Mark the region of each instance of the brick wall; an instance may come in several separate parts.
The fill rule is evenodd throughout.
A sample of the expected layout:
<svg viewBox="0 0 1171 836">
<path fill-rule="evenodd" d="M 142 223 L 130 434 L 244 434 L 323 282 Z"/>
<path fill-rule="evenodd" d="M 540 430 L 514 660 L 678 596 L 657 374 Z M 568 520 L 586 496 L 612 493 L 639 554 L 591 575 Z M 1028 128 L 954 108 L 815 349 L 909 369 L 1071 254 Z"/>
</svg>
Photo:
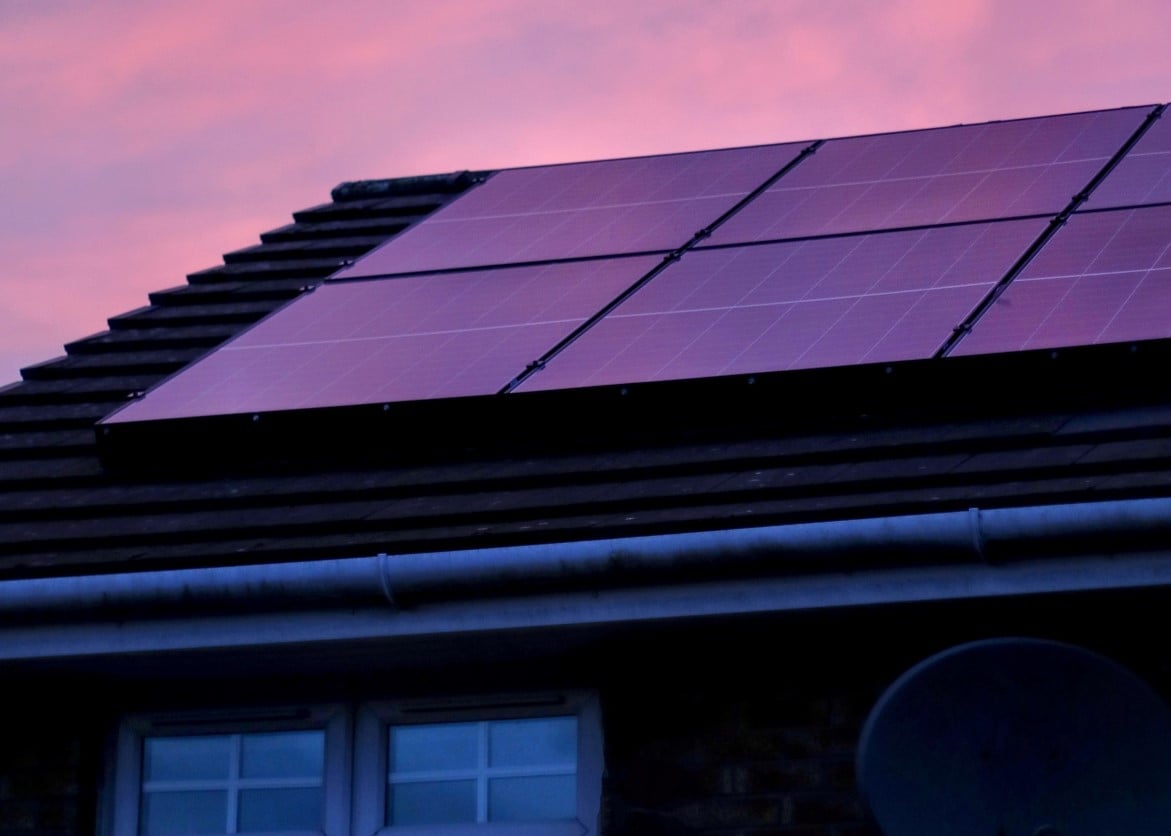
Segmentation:
<svg viewBox="0 0 1171 836">
<path fill-rule="evenodd" d="M 576 651 L 554 650 L 546 658 L 440 661 L 419 654 L 418 669 L 375 677 L 365 673 L 280 681 L 248 677 L 225 688 L 210 682 L 158 683 L 154 694 L 147 683 L 137 683 L 133 695 L 139 705 L 163 705 L 181 695 L 189 705 L 212 704 L 228 690 L 257 700 L 287 700 L 292 693 L 306 700 L 391 698 L 429 694 L 486 693 L 499 689 L 597 688 L 601 697 L 606 765 L 601 836 L 781 836 L 881 836 L 861 803 L 855 783 L 854 759 L 862 725 L 882 691 L 911 665 L 949 645 L 993 635 L 1049 635 L 1095 649 L 1129 666 L 1164 693 L 1171 693 L 1171 661 L 1135 637 L 1161 634 L 1166 604 L 1161 597 L 1148 609 L 1125 597 L 1114 607 L 1095 601 L 1056 609 L 1032 600 L 1015 612 L 1012 606 L 917 608 L 903 619 L 848 618 L 829 613 L 820 620 L 737 622 L 723 629 L 674 625 L 642 634 L 619 634 Z M 114 717 L 128 708 L 120 686 L 110 685 L 103 697 L 91 683 L 46 687 L 11 678 L 0 686 L 23 694 L 18 705 L 6 700 L 10 725 L 0 742 L 0 836 L 93 834 L 103 742 Z M 481 654 L 486 646 L 478 641 L 468 646 Z"/>
<path fill-rule="evenodd" d="M 610 661 L 624 672 L 609 675 L 602 692 L 607 771 L 604 785 L 603 836 L 781 836 L 882 836 L 862 804 L 855 782 L 854 761 L 862 727 L 883 690 L 913 665 L 944 649 L 967 641 L 998 636 L 1032 636 L 1069 642 L 1103 654 L 1130 668 L 1164 695 L 1171 694 L 1171 659 L 1143 638 L 1164 633 L 1166 596 L 1121 593 L 1082 598 L 959 603 L 915 607 L 880 616 L 872 612 L 851 619 L 836 613 L 807 621 L 749 624 L 747 629 L 674 636 L 664 634 L 647 643 L 614 648 Z"/>
<path fill-rule="evenodd" d="M 27 707 L 15 709 L 0 747 L 0 836 L 69 836 L 93 832 L 94 795 L 95 731 L 91 723 L 82 718 L 69 718 L 67 703 L 49 716 L 42 712 L 40 717 Z"/>
<path fill-rule="evenodd" d="M 672 834 L 707 834 L 723 836 L 762 836 L 766 834 L 798 834 L 805 836 L 880 836 L 863 808 L 855 786 L 854 759 L 861 726 L 884 684 L 865 678 L 829 674 L 815 666 L 787 666 L 783 681 L 740 675 L 724 668 L 703 681 L 652 676 L 639 682 L 612 683 L 603 693 L 607 767 L 602 830 L 608 836 L 665 836 Z"/>
</svg>

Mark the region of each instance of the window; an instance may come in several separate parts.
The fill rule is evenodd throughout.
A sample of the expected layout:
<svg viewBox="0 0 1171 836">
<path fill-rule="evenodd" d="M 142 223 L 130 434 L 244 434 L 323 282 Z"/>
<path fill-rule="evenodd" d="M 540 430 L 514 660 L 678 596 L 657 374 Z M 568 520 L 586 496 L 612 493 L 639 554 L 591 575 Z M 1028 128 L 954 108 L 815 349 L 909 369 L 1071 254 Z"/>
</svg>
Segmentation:
<svg viewBox="0 0 1171 836">
<path fill-rule="evenodd" d="M 121 727 L 115 758 L 111 832 L 116 836 L 178 836 L 184 834 L 280 833 L 343 836 L 349 833 L 349 791 L 348 712 L 340 706 L 241 712 L 217 712 L 129 718 Z"/>
<path fill-rule="evenodd" d="M 466 836 L 483 833 L 535 836 L 576 836 L 596 833 L 601 789 L 602 754 L 599 710 L 593 696 L 554 694 L 549 696 L 439 703 L 370 703 L 362 707 L 357 722 L 356 796 L 363 801 L 355 810 L 356 833 L 362 836 Z"/>
<path fill-rule="evenodd" d="M 395 725 L 388 729 L 388 779 L 386 823 L 392 826 L 510 821 L 559 820 L 576 818 L 577 716 L 552 717 Z"/>
<path fill-rule="evenodd" d="M 363 703 L 354 711 L 335 706 L 241 713 L 220 712 L 132 717 L 124 722 L 118 735 L 106 832 L 115 836 L 180 836 L 184 834 L 322 834 L 329 836 L 467 836 L 482 834 L 509 836 L 578 836 L 596 833 L 602 769 L 600 722 L 596 699 L 585 695 L 552 694 L 532 697 L 435 703 Z"/>
<path fill-rule="evenodd" d="M 261 732 L 225 735 L 151 736 L 144 738 L 140 814 L 140 831 L 146 836 L 161 836 L 178 831 L 245 833 L 268 830 L 316 830 L 323 816 L 324 730 Z"/>
</svg>

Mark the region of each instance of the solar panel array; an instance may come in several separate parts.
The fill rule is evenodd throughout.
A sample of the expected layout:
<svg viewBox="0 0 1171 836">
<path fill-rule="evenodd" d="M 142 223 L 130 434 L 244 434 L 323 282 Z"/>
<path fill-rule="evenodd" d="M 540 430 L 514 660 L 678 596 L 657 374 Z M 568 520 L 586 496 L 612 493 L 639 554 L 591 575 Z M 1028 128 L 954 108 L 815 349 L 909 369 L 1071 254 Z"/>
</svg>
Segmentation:
<svg viewBox="0 0 1171 836">
<path fill-rule="evenodd" d="M 1171 337 L 1171 204 L 1171 129 L 1158 107 L 1125 109 L 832 140 L 503 171 L 111 417 L 109 423 L 450 398 L 721 376 Z"/>
</svg>

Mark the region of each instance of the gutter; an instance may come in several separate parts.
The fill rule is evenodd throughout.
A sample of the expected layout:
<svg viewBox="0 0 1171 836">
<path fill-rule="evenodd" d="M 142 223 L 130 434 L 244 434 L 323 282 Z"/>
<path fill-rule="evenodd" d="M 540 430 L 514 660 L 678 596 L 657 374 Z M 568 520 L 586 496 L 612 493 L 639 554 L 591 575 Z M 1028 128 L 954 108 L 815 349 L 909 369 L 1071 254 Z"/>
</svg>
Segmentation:
<svg viewBox="0 0 1171 836">
<path fill-rule="evenodd" d="M 974 565 L 995 569 L 1021 562 L 1089 557 L 1110 560 L 1161 552 L 1171 544 L 1171 500 L 1165 498 L 951 512 L 523 546 L 284 563 L 0 581 L 0 623 L 61 623 L 96 617 L 106 619 L 161 613 L 169 617 L 239 610 L 253 613 L 297 609 L 319 612 L 370 607 L 401 613 L 434 604 L 562 593 L 681 586 L 747 579 L 838 577 L 837 584 L 856 582 L 861 573 L 924 570 L 942 583 L 951 568 Z"/>
</svg>

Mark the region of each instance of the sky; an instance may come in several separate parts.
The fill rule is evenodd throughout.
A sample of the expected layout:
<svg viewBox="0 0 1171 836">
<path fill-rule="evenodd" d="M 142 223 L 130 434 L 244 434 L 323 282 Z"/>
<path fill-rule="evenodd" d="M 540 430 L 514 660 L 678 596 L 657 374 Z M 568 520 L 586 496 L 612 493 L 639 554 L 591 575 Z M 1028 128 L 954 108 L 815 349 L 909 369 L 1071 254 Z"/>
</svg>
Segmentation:
<svg viewBox="0 0 1171 836">
<path fill-rule="evenodd" d="M 59 356 L 64 343 L 104 330 L 107 317 L 147 304 L 147 292 L 183 284 L 186 274 L 216 265 L 224 252 L 256 244 L 260 232 L 289 223 L 292 211 L 329 201 L 329 189 L 343 181 L 770 143 L 1171 101 L 1171 4 L 1163 0 L 750 0 L 350 0 L 332 3 L 298 0 L 0 0 L 0 384 L 19 379 L 19 368 Z"/>
</svg>

